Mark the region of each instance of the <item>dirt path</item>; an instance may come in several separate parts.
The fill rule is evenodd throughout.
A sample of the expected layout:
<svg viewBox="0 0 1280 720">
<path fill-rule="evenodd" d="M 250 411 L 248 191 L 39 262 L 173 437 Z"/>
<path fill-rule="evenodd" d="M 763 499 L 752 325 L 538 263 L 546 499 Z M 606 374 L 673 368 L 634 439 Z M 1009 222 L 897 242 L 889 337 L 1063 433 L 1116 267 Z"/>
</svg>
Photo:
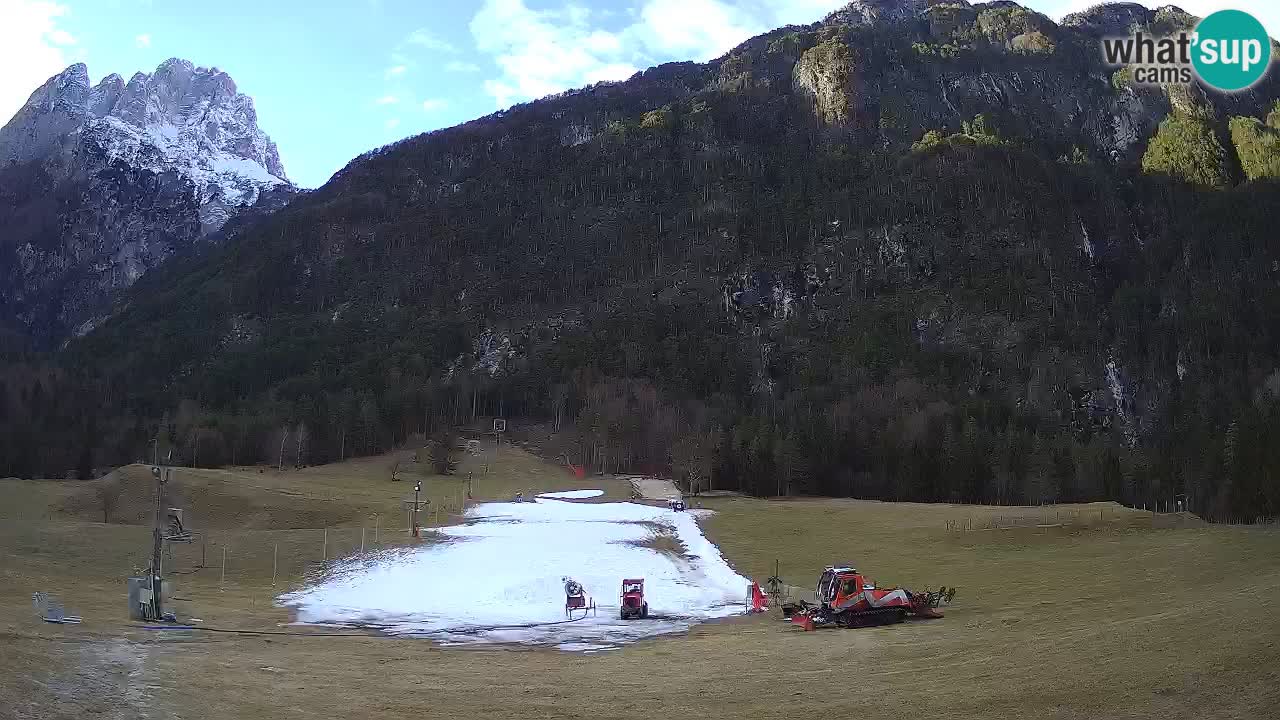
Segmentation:
<svg viewBox="0 0 1280 720">
<path fill-rule="evenodd" d="M 642 476 L 626 476 L 622 478 L 630 482 L 634 490 L 643 499 L 664 501 L 670 497 L 681 497 L 682 493 L 671 480 Z"/>
</svg>

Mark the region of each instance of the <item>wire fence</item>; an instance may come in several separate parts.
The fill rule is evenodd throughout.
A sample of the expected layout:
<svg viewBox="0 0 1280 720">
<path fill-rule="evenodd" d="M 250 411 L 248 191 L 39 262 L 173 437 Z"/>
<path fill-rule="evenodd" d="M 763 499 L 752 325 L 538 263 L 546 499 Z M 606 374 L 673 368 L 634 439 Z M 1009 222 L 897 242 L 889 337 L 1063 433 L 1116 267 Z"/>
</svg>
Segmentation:
<svg viewBox="0 0 1280 720">
<path fill-rule="evenodd" d="M 1202 527 L 1210 524 L 1273 527 L 1278 525 L 1277 518 L 1270 516 L 1253 516 L 1222 514 L 1203 517 L 1188 511 L 1183 504 L 1171 501 L 1150 506 L 1083 508 L 1079 507 L 1041 506 L 1014 508 L 1001 512 L 968 514 L 964 517 L 944 520 L 947 532 L 991 531 L 1024 528 L 1073 528 L 1124 527 L 1160 529 Z"/>
<path fill-rule="evenodd" d="M 1074 526 L 1085 527 L 1108 523 L 1108 513 L 1106 508 L 1100 508 L 1096 511 L 1082 508 L 1030 507 L 1021 509 L 1011 509 L 1007 512 L 992 513 L 945 520 L 946 530 L 955 532 L 982 531 L 1022 528 L 1044 528 Z M 1117 516 L 1114 509 L 1110 514 L 1113 521 Z"/>
<path fill-rule="evenodd" d="M 440 541 L 436 529 L 454 522 L 470 503 L 466 496 L 464 483 L 453 492 L 437 495 L 434 502 L 423 492 L 416 519 L 419 531 L 416 538 L 412 530 L 415 521 L 414 494 L 402 502 L 400 512 L 371 513 L 363 524 L 313 528 L 257 529 L 250 531 L 224 528 L 200 529 L 198 516 L 188 518 L 196 525 L 185 539 L 171 539 L 165 543 L 162 567 L 165 574 L 177 580 L 186 577 L 201 583 L 214 581 L 223 586 L 243 585 L 285 587 L 322 574 L 335 563 L 373 555 L 390 549 Z M 151 558 L 138 556 L 135 560 L 135 574 L 142 575 Z"/>
<path fill-rule="evenodd" d="M 391 549 L 434 542 L 436 538 L 431 528 L 424 528 L 416 539 L 402 522 L 400 527 L 387 528 L 380 526 L 280 530 L 246 533 L 218 530 L 197 533 L 187 542 L 167 542 L 163 566 L 166 575 L 178 579 L 187 577 L 203 583 L 215 582 L 222 586 L 245 585 L 259 586 L 268 585 L 282 589 L 307 579 L 319 576 L 338 562 L 373 556 Z"/>
</svg>

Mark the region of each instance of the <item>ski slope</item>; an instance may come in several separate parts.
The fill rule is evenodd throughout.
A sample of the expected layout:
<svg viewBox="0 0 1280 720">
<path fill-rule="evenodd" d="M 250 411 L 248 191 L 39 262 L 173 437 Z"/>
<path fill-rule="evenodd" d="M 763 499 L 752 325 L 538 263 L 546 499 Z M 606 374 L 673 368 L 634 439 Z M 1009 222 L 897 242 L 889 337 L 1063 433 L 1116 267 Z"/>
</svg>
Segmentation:
<svg viewBox="0 0 1280 720">
<path fill-rule="evenodd" d="M 487 503 L 468 509 L 465 524 L 441 529 L 446 541 L 421 547 L 399 549 L 340 563 L 314 585 L 280 596 L 279 603 L 295 609 L 299 623 L 377 626 L 390 633 L 424 636 L 445 644 L 502 643 L 553 645 L 572 651 L 595 651 L 657 635 L 687 630 L 695 622 L 741 613 L 749 581 L 732 570 L 697 525 L 695 512 L 679 512 L 630 502 L 586 503 L 540 498 L 532 502 Z M 644 577 L 651 618 L 622 622 L 618 617 L 618 593 L 623 577 Z M 566 622 L 562 577 L 578 579 L 597 605 L 596 615 Z M 639 545 L 657 534 L 670 536 L 684 546 L 681 556 Z"/>
<path fill-rule="evenodd" d="M 536 497 L 547 499 L 586 499 L 600 496 L 604 494 L 604 490 L 594 489 L 576 490 L 542 493 Z"/>
</svg>

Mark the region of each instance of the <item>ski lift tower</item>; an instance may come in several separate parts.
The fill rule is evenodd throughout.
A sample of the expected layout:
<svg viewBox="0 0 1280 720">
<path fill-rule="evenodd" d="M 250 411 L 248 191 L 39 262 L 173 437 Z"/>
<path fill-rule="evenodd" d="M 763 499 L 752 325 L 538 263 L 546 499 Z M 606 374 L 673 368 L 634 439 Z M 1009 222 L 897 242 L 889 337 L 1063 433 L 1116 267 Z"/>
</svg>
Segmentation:
<svg viewBox="0 0 1280 720">
<path fill-rule="evenodd" d="M 173 467 L 156 465 L 150 469 L 156 481 L 152 558 L 150 571 L 151 601 L 151 609 L 154 620 L 164 619 L 163 608 L 162 585 L 163 584 L 162 565 L 164 534 L 166 519 L 161 510 L 164 487 L 171 480 Z"/>
</svg>

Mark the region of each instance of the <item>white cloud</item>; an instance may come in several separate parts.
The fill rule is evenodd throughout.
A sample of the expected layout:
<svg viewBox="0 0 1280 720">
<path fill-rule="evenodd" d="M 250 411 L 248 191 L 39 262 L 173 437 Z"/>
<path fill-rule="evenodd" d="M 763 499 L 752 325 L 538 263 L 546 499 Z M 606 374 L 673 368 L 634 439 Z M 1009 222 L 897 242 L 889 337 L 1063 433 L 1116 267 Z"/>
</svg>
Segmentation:
<svg viewBox="0 0 1280 720">
<path fill-rule="evenodd" d="M 0 125 L 7 123 L 11 116 L 24 105 L 32 92 L 52 76 L 66 68 L 71 58 L 65 53 L 65 47 L 75 44 L 75 38 L 57 26 L 58 20 L 70 12 L 66 7 L 55 2 L 28 0 L 0 0 L 0 77 Z"/>
<path fill-rule="evenodd" d="M 388 105 L 395 104 L 399 102 L 399 98 L 394 95 L 384 95 L 376 100 L 375 103 L 378 105 Z"/>
<path fill-rule="evenodd" d="M 770 2 L 767 7 L 773 11 L 770 19 L 770 29 L 790 24 L 805 24 L 819 20 L 832 12 L 849 4 L 847 0 L 784 0 L 780 2 Z"/>
<path fill-rule="evenodd" d="M 385 121 L 385 125 L 386 129 L 393 129 L 397 127 L 400 123 L 400 118 L 391 118 Z"/>
<path fill-rule="evenodd" d="M 458 73 L 471 73 L 480 71 L 480 67 L 474 63 L 462 61 L 450 61 L 444 64 L 444 69 L 449 72 Z"/>
<path fill-rule="evenodd" d="M 140 34 L 135 37 L 135 45 L 139 48 L 150 48 L 152 41 L 152 37 L 148 32 L 143 34 Z"/>
<path fill-rule="evenodd" d="M 486 0 L 471 21 L 471 31 L 479 52 L 489 55 L 502 73 L 484 82 L 485 89 L 495 99 L 499 107 L 599 81 L 625 79 L 641 68 L 675 60 L 707 60 L 717 57 L 752 36 L 785 24 L 814 22 L 848 0 L 640 0 L 635 8 L 622 14 L 594 10 L 563 0 L 561 5 L 547 9 L 531 9 L 524 0 Z M 603 20 L 619 15 L 628 19 L 622 28 L 605 29 Z"/>
<path fill-rule="evenodd" d="M 598 80 L 621 80 L 634 73 L 636 68 L 625 55 L 620 39 L 607 32 L 589 27 L 590 11 L 573 5 L 551 10 L 532 10 L 521 0 L 487 0 L 471 21 L 471 30 L 480 51 L 491 55 L 503 74 L 500 78 L 487 80 L 483 85 L 501 107 L 517 101 L 539 97 Z"/>
<path fill-rule="evenodd" d="M 406 72 L 407 66 L 402 64 L 390 67 L 384 72 L 388 77 L 392 77 L 402 75 Z"/>
<path fill-rule="evenodd" d="M 649 0 L 640 10 L 640 22 L 628 30 L 640 36 L 640 42 L 661 55 L 704 61 L 720 56 L 749 37 L 772 29 L 774 20 L 762 18 L 739 7 L 732 6 L 718 0 Z"/>
<path fill-rule="evenodd" d="M 407 43 L 433 50 L 448 53 L 453 53 L 457 52 L 457 48 L 452 44 L 445 40 L 426 28 L 421 28 L 412 32 L 406 40 Z"/>
<path fill-rule="evenodd" d="M 435 98 L 431 99 L 428 99 L 422 102 L 422 107 L 424 111 L 430 112 L 446 108 L 448 105 L 448 101 L 443 99 Z"/>
</svg>

